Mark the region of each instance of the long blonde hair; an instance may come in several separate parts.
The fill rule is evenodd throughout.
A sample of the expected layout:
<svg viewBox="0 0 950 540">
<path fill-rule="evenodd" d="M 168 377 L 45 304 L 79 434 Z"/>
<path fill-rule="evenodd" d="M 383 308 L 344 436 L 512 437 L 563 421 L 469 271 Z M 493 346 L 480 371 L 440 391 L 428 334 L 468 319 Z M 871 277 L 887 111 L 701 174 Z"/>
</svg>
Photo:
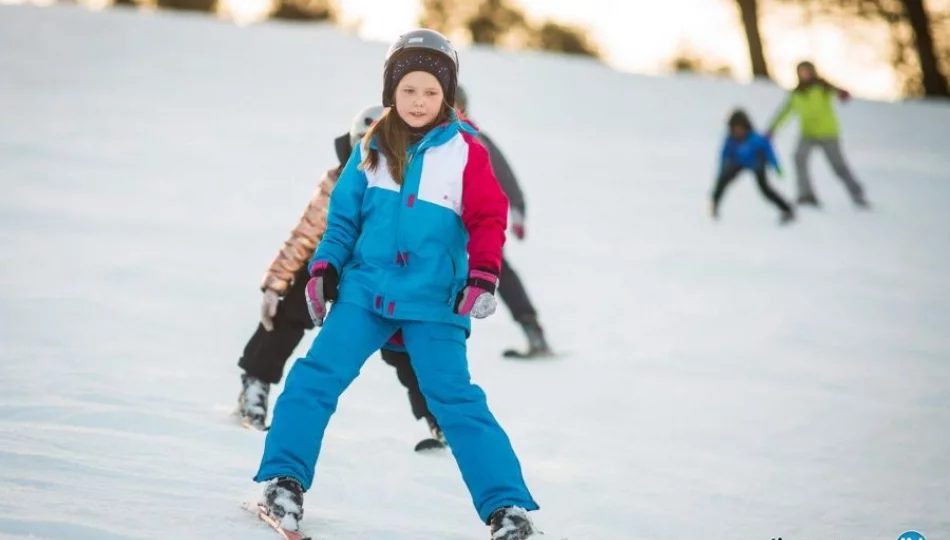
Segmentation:
<svg viewBox="0 0 950 540">
<path fill-rule="evenodd" d="M 360 164 L 360 169 L 375 171 L 379 164 L 379 151 L 386 157 L 389 172 L 396 184 L 402 185 L 406 168 L 408 164 L 408 150 L 413 141 L 414 134 L 411 129 L 398 115 L 393 106 L 384 110 L 378 121 L 372 125 L 360 142 L 367 147 L 370 140 L 376 135 L 377 143 L 380 150 L 370 149 Z M 444 103 L 433 125 L 442 124 L 450 118 L 452 109 L 447 103 Z"/>
</svg>

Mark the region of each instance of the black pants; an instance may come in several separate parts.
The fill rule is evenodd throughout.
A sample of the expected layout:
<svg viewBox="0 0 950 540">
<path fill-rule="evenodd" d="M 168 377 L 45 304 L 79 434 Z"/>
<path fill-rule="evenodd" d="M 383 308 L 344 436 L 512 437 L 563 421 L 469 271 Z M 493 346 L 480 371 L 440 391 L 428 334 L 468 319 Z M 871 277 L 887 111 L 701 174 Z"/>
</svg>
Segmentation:
<svg viewBox="0 0 950 540">
<path fill-rule="evenodd" d="M 305 268 L 295 276 L 293 284 L 279 304 L 274 319 L 274 329 L 268 333 L 260 323 L 245 348 L 238 365 L 249 375 L 273 384 L 281 380 L 285 366 L 291 355 L 302 339 L 306 331 L 315 328 L 307 310 L 305 288 L 309 277 Z M 504 258 L 499 281 L 498 294 L 509 309 L 514 319 L 519 322 L 533 321 L 536 317 L 536 312 L 528 297 L 521 280 Z M 407 353 L 383 349 L 381 355 L 384 361 L 396 369 L 398 381 L 406 388 L 413 415 L 418 419 L 431 416 Z"/>
<path fill-rule="evenodd" d="M 273 384 L 277 383 L 281 380 L 286 363 L 302 339 L 306 331 L 314 327 L 307 308 L 305 291 L 306 283 L 310 279 L 305 268 L 295 276 L 293 284 L 279 304 L 273 322 L 273 331 L 267 332 L 259 322 L 256 330 L 246 345 L 238 365 L 249 375 Z"/>
<path fill-rule="evenodd" d="M 524 322 L 536 319 L 537 314 L 518 275 L 512 268 L 508 262 L 507 259 L 503 258 L 499 279 L 498 292 L 500 298 L 510 311 L 513 318 L 519 322 Z"/>
<path fill-rule="evenodd" d="M 765 166 L 761 166 L 750 170 L 754 173 L 761 194 L 768 200 L 784 212 L 788 212 L 792 209 L 787 202 L 775 191 L 771 187 L 768 182 Z M 723 168 L 716 182 L 712 197 L 713 203 L 717 208 L 726 189 L 744 168 L 740 166 L 730 165 Z"/>
<path fill-rule="evenodd" d="M 408 353 L 395 351 L 386 349 L 381 349 L 381 358 L 388 364 L 396 369 L 397 377 L 401 384 L 406 388 L 411 407 L 412 413 L 416 419 L 428 418 L 432 418 L 425 399 L 422 393 Z"/>
</svg>

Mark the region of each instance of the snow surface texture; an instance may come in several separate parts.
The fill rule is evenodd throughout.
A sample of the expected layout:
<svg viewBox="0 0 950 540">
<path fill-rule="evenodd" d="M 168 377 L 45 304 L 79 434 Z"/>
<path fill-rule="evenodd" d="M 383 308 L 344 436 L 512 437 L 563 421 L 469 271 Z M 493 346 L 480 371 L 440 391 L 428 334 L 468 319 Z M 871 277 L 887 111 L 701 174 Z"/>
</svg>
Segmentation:
<svg viewBox="0 0 950 540">
<path fill-rule="evenodd" d="M 529 196 L 528 242 L 509 244 L 508 255 L 527 283 L 554 347 L 572 354 L 540 363 L 501 360 L 501 349 L 524 341 L 505 310 L 477 324 L 470 346 L 472 372 L 516 446 L 541 509 L 533 518 L 550 536 L 583 539 L 892 539 L 911 527 L 934 539 L 950 535 L 950 230 L 948 226 L 950 106 L 856 102 L 840 107 L 845 149 L 876 210 L 857 213 L 820 154 L 811 163 L 824 211 L 803 211 L 799 222 L 781 229 L 747 176 L 739 180 L 724 200 L 721 223 L 710 222 L 706 206 L 728 108 L 744 104 L 761 126 L 784 98 L 778 87 L 698 78 L 649 78 L 618 73 L 585 61 L 475 49 L 462 52 L 461 69 L 475 118 L 505 149 Z M 238 428 L 230 416 L 241 386 L 236 361 L 258 317 L 259 277 L 303 209 L 323 169 L 335 162 L 331 139 L 345 131 L 355 111 L 378 101 L 383 43 L 367 43 L 329 27 L 268 24 L 244 28 L 193 15 L 0 6 L 0 487 L 0 537 L 79 540 L 269 538 L 274 534 L 239 508 L 264 490 L 253 482 L 264 435 Z M 426 427 L 414 422 L 393 370 L 374 357 L 344 397 L 329 429 L 314 487 L 306 498 L 304 528 L 325 539 L 456 540 L 485 538 L 449 453 L 422 456 L 411 451 Z M 792 124 L 777 140 L 788 172 L 797 130 Z M 792 177 L 776 186 L 792 196 Z"/>
</svg>

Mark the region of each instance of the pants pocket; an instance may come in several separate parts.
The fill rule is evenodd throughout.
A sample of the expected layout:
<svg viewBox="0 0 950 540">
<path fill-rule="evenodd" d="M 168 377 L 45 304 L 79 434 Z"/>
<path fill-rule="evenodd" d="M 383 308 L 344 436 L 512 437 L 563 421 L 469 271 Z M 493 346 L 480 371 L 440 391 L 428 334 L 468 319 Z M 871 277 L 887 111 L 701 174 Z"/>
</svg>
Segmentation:
<svg viewBox="0 0 950 540">
<path fill-rule="evenodd" d="M 466 333 L 464 329 L 456 325 L 443 323 L 429 323 L 428 334 L 429 338 L 435 341 L 447 341 L 454 342 L 460 345 L 465 345 Z"/>
</svg>

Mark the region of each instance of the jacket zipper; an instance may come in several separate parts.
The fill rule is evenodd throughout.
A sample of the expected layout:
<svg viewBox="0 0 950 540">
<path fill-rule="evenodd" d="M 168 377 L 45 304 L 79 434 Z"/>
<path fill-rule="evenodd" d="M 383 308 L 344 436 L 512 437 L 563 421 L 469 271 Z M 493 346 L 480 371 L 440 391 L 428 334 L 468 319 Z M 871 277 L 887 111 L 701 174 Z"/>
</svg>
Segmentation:
<svg viewBox="0 0 950 540">
<path fill-rule="evenodd" d="M 403 210 L 403 206 L 408 204 L 408 199 L 404 191 L 407 175 L 413 159 L 418 151 L 418 147 L 414 150 L 410 150 L 405 168 L 403 171 L 403 181 L 400 187 L 400 200 L 396 215 L 396 222 L 394 228 L 394 244 L 397 252 L 397 256 L 402 256 L 403 251 L 401 246 L 400 237 L 400 229 L 401 217 Z M 388 298 L 388 291 L 389 279 L 388 276 L 382 292 L 384 297 Z M 390 300 L 389 305 L 393 306 Z"/>
<path fill-rule="evenodd" d="M 404 205 L 408 205 L 409 197 L 415 197 L 415 194 L 405 194 L 403 190 L 406 186 L 406 180 L 413 161 L 416 155 L 421 152 L 429 134 L 416 144 L 414 149 L 410 149 L 408 153 L 408 157 L 405 168 L 403 172 L 403 181 L 400 187 L 400 201 L 396 216 L 396 223 L 394 229 L 395 246 L 397 250 L 397 254 L 403 253 L 400 240 L 400 223 Z M 389 280 L 387 280 L 383 288 L 383 295 L 387 297 Z"/>
</svg>

